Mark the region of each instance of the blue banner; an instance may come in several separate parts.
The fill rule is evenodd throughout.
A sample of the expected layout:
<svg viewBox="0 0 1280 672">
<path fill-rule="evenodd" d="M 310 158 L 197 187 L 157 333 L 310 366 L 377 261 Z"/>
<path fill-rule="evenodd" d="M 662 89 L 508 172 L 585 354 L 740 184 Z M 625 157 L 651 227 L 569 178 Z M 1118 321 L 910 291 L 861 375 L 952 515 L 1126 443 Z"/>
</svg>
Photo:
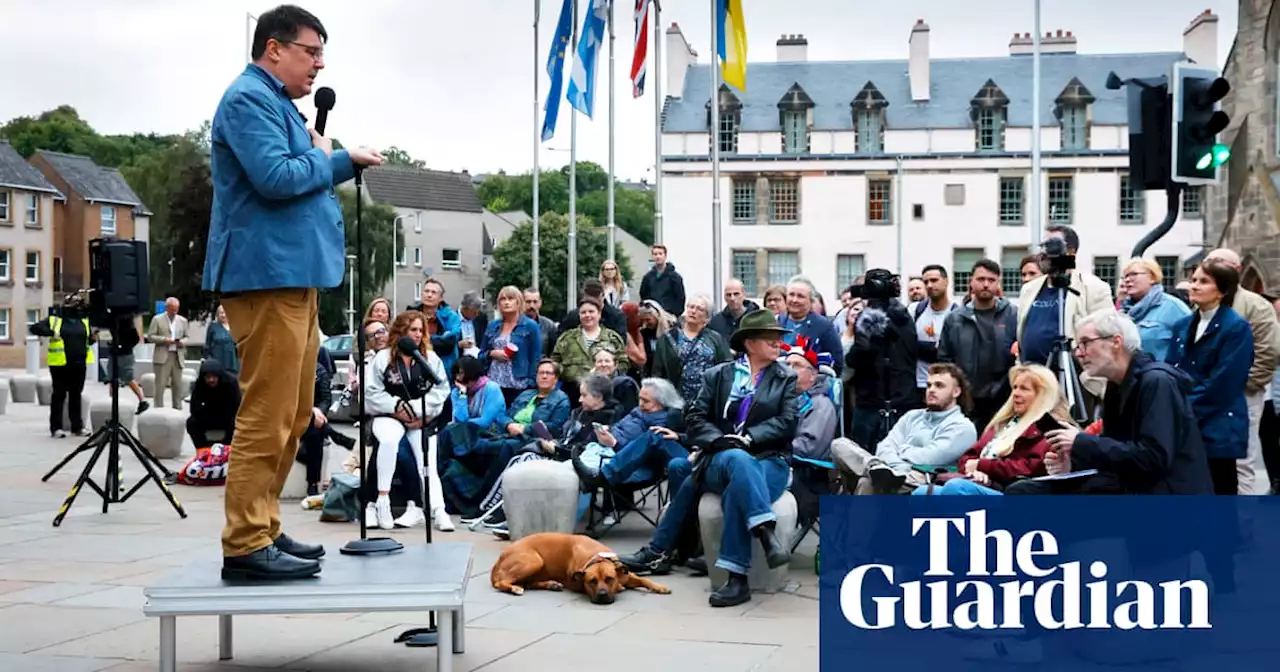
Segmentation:
<svg viewBox="0 0 1280 672">
<path fill-rule="evenodd" d="M 1011 497 L 919 496 L 824 497 L 821 503 L 820 588 L 820 669 L 824 672 L 855 669 L 905 672 L 984 668 L 985 664 L 1017 663 L 1023 670 L 1280 670 L 1280 584 L 1273 569 L 1280 566 L 1280 497 L 1113 497 L 1064 495 Z"/>
</svg>

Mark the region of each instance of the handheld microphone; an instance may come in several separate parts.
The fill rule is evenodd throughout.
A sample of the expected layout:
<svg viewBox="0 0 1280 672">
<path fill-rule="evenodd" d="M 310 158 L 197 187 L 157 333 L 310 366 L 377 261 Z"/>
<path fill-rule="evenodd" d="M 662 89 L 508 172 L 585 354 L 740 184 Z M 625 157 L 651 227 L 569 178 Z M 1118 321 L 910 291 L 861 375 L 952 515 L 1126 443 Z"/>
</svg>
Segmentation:
<svg viewBox="0 0 1280 672">
<path fill-rule="evenodd" d="M 327 123 L 327 117 L 330 110 L 334 107 L 336 100 L 335 92 L 332 88 L 326 87 L 321 87 L 314 93 L 314 103 L 317 109 L 317 117 L 315 127 L 316 132 L 324 137 Z"/>
<path fill-rule="evenodd" d="M 401 354 L 411 357 L 424 368 L 425 375 L 427 380 L 433 385 L 439 384 L 442 381 L 439 381 L 430 367 L 427 360 L 418 347 L 409 336 L 402 336 L 397 342 L 397 348 Z"/>
</svg>

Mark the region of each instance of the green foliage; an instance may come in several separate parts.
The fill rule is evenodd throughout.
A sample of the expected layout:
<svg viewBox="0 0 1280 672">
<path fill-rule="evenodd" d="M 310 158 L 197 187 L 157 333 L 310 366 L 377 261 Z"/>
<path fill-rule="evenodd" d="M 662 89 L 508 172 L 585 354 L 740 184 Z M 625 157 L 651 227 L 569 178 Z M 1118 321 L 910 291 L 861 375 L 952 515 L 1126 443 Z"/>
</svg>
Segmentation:
<svg viewBox="0 0 1280 672">
<path fill-rule="evenodd" d="M 568 216 L 552 212 L 544 212 L 540 219 L 540 279 L 539 288 L 542 294 L 545 315 L 559 316 L 566 311 L 566 289 L 568 246 Z M 489 295 L 494 296 L 504 285 L 513 285 L 522 289 L 532 284 L 532 222 L 527 222 L 514 228 L 512 234 L 495 249 L 488 287 Z M 588 218 L 579 215 L 577 231 L 577 265 L 579 290 L 585 280 L 597 275 L 599 267 L 607 257 L 607 232 L 605 228 L 592 225 Z M 620 245 L 616 250 L 616 261 L 629 279 L 631 264 Z"/>
<path fill-rule="evenodd" d="M 519 210 L 532 215 L 532 172 L 512 176 L 502 173 L 489 176 L 477 189 L 478 196 L 487 209 L 497 212 Z M 652 192 L 620 188 L 615 188 L 615 221 L 618 226 L 646 244 L 652 244 L 654 204 Z M 577 214 L 589 216 L 594 225 L 606 226 L 609 176 L 599 165 L 592 162 L 578 162 L 575 187 L 578 195 Z M 539 171 L 539 208 L 542 213 L 558 213 L 567 216 L 569 205 L 568 166 L 559 170 Z"/>
<path fill-rule="evenodd" d="M 395 222 L 396 213 L 391 207 L 365 202 L 361 204 L 361 222 L 364 237 L 358 241 L 355 215 L 356 193 L 352 188 L 340 188 L 338 192 L 345 224 L 347 255 L 357 255 L 358 243 L 362 246 L 359 251 L 363 254 L 363 272 L 357 285 L 364 292 L 356 297 L 354 318 L 357 322 L 363 315 L 364 308 L 372 299 L 380 294 L 383 287 L 392 277 L 394 260 L 390 252 L 393 242 L 393 226 L 400 241 L 404 240 L 402 227 Z M 347 334 L 350 263 L 344 263 L 343 282 L 338 288 L 320 293 L 319 318 L 322 331 L 327 334 Z"/>
<path fill-rule="evenodd" d="M 71 106 L 64 105 L 35 117 L 17 117 L 0 127 L 0 137 L 8 140 L 21 155 L 28 158 L 38 150 L 61 152 L 88 156 L 101 166 L 121 168 L 136 161 L 149 153 L 169 147 L 176 141 L 176 137 L 151 134 L 141 134 L 102 136 L 95 132 L 89 124 L 80 118 L 77 111 Z"/>
<path fill-rule="evenodd" d="M 395 146 L 391 146 L 381 152 L 385 160 L 385 165 L 405 166 L 420 169 L 426 169 L 427 167 L 424 161 L 412 158 L 408 152 Z"/>
<path fill-rule="evenodd" d="M 164 274 L 164 290 L 151 296 L 155 300 L 172 295 L 180 299 L 183 308 L 190 319 L 200 319 L 211 314 L 215 305 L 214 294 L 202 291 L 203 270 L 212 209 L 213 193 L 210 168 L 207 162 L 198 161 L 186 167 L 179 177 L 179 184 L 168 200 L 167 215 L 169 225 L 163 233 L 165 237 L 161 248 L 169 251 L 161 257 L 149 250 L 153 283 L 156 275 Z M 169 258 L 173 260 L 170 274 Z"/>
</svg>

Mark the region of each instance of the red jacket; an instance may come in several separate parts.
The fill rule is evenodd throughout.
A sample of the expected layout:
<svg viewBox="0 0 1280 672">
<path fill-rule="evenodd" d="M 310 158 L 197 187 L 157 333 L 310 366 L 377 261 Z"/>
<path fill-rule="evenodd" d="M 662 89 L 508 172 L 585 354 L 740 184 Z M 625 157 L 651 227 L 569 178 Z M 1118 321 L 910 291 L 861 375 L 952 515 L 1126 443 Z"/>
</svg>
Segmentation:
<svg viewBox="0 0 1280 672">
<path fill-rule="evenodd" d="M 1014 443 L 1012 451 L 1005 457 L 986 459 L 980 458 L 981 452 L 995 436 L 996 429 L 988 429 L 958 460 L 959 473 L 964 475 L 967 462 L 978 459 L 977 470 L 987 474 L 995 484 L 1002 486 L 1010 484 L 1019 476 L 1037 477 L 1047 473 L 1044 463 L 1045 454 L 1051 449 L 1038 426 L 1032 424 Z"/>
</svg>

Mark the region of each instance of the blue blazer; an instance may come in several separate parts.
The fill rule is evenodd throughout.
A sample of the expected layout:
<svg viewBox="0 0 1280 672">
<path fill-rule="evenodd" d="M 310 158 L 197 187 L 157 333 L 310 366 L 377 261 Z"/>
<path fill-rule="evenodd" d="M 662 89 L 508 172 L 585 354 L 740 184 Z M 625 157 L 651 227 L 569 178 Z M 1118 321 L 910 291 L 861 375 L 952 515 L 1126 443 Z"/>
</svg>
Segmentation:
<svg viewBox="0 0 1280 672">
<path fill-rule="evenodd" d="M 1200 315 L 1197 311 L 1176 322 L 1173 327 L 1173 341 L 1169 350 L 1167 362 L 1188 374 L 1195 383 L 1188 397 L 1197 420 L 1207 456 L 1211 458 L 1243 458 L 1247 454 L 1249 423 L 1245 387 L 1253 360 L 1254 344 L 1250 323 L 1229 307 L 1222 304 L 1214 315 L 1202 338 L 1193 342 Z"/>
<path fill-rule="evenodd" d="M 542 357 L 541 329 L 539 324 L 527 316 L 521 315 L 517 324 L 510 334 L 510 339 L 519 349 L 512 361 L 512 372 L 515 377 L 533 380 L 536 376 L 537 366 Z M 504 322 L 500 318 L 490 321 L 479 343 L 480 360 L 488 365 L 490 361 L 489 353 L 492 348 L 492 342 L 500 333 Z"/>
<path fill-rule="evenodd" d="M 335 186 L 354 177 L 354 168 L 346 150 L 336 150 L 328 157 L 321 149 L 313 148 L 305 120 L 285 91 L 282 82 L 257 65 L 249 64 L 224 93 L 212 120 L 210 160 L 213 186 L 213 199 L 202 287 L 208 291 L 234 292 L 284 288 L 332 288 L 341 284 L 345 267 L 345 234 L 343 216 Z"/>
</svg>

